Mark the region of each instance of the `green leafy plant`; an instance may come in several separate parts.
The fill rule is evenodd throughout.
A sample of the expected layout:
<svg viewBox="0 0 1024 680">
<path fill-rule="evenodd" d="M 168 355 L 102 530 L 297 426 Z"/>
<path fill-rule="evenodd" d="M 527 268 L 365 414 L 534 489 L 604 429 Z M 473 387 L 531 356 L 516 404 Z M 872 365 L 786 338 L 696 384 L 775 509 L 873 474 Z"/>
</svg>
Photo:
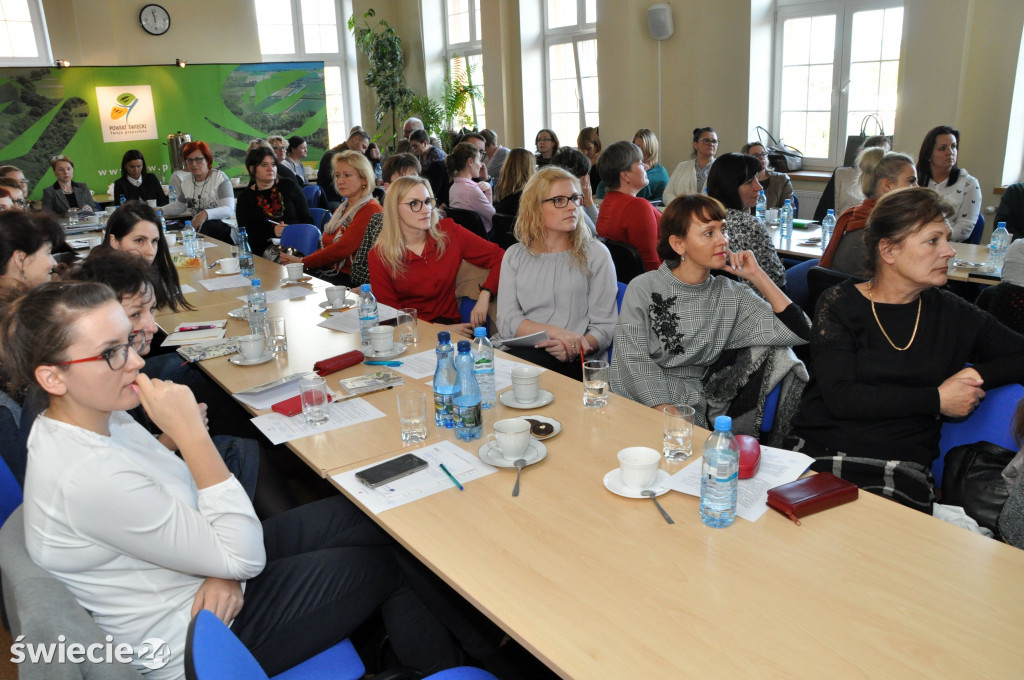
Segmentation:
<svg viewBox="0 0 1024 680">
<path fill-rule="evenodd" d="M 453 60 L 457 64 L 454 73 L 446 61 L 441 97 L 437 98 L 422 96 L 414 96 L 409 100 L 406 113 L 415 115 L 423 121 L 425 129 L 437 134 L 445 150 L 451 151 L 452 141 L 458 131 L 466 129 L 477 129 L 476 107 L 478 101 L 483 101 L 483 93 L 481 87 L 473 84 L 472 77 L 476 68 L 454 53 Z"/>
<path fill-rule="evenodd" d="M 362 16 L 362 22 L 357 22 L 355 14 L 348 19 L 348 27 L 353 33 L 356 43 L 357 49 L 368 57 L 369 67 L 363 83 L 373 89 L 377 97 L 377 105 L 373 116 L 379 128 L 386 118 L 390 118 L 391 134 L 387 145 L 393 149 L 398 133 L 398 118 L 401 112 L 407 109 L 414 93 L 407 87 L 404 72 L 405 65 L 401 45 L 401 39 L 385 20 L 380 20 L 372 27 L 369 20 L 375 18 L 375 11 L 371 8 Z"/>
</svg>

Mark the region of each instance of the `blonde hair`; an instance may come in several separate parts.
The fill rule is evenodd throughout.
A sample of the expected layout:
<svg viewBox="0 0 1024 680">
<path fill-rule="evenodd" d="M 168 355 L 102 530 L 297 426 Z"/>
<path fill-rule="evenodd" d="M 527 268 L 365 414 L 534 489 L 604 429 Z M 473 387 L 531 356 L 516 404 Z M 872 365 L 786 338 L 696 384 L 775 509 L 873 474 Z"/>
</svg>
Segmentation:
<svg viewBox="0 0 1024 680">
<path fill-rule="evenodd" d="M 543 209 L 543 205 L 554 183 L 563 180 L 570 181 L 576 194 L 581 192 L 579 180 L 563 168 L 549 165 L 539 169 L 527 183 L 522 194 L 519 211 L 513 233 L 530 254 L 540 254 L 545 246 L 547 229 Z M 582 208 L 576 207 L 576 227 L 569 237 L 573 259 L 580 269 L 585 271 L 587 263 L 587 249 L 592 236 L 584 221 Z"/>
<path fill-rule="evenodd" d="M 639 146 L 643 154 L 644 163 L 650 167 L 654 167 L 660 163 L 660 145 L 656 136 L 650 129 L 642 128 L 635 133 L 633 137 L 633 142 Z M 636 140 L 640 140 L 639 144 Z"/>
<path fill-rule="evenodd" d="M 411 190 L 418 185 L 424 186 L 429 197 L 434 198 L 429 181 L 419 176 L 411 175 L 397 178 L 390 185 L 385 195 L 381 232 L 373 248 L 389 268 L 393 277 L 397 277 L 405 272 L 405 254 L 406 248 L 399 218 L 399 207 Z M 447 243 L 445 234 L 438 229 L 438 214 L 436 208 L 431 210 L 430 227 L 427 236 L 435 241 L 438 257 L 442 256 Z"/>
<path fill-rule="evenodd" d="M 536 169 L 536 155 L 524 148 L 517 148 L 509 151 L 494 191 L 495 201 L 499 201 L 508 196 L 522 190 Z"/>
<path fill-rule="evenodd" d="M 859 169 L 859 187 L 866 198 L 879 198 L 878 191 L 881 180 L 887 179 L 894 183 L 906 164 L 915 167 L 913 159 L 908 155 L 897 152 L 887 151 L 881 147 L 869 147 L 862 150 L 858 156 L 857 164 Z"/>
<path fill-rule="evenodd" d="M 371 166 L 368 159 L 362 154 L 358 152 L 350 150 L 345 150 L 334 155 L 332 159 L 332 176 L 337 173 L 337 168 L 340 163 L 344 163 L 350 166 L 361 176 L 365 183 L 360 198 L 365 198 L 371 195 L 376 185 L 374 170 Z"/>
</svg>

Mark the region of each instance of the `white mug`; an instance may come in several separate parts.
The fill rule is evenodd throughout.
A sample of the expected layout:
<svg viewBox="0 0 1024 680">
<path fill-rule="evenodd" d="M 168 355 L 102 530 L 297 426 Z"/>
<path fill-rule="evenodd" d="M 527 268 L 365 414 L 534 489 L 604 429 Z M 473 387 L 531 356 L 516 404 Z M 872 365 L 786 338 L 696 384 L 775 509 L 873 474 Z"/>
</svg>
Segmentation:
<svg viewBox="0 0 1024 680">
<path fill-rule="evenodd" d="M 344 286 L 331 286 L 326 289 L 327 298 L 331 305 L 335 307 L 339 307 L 345 304 L 345 300 L 349 290 L 349 288 Z"/>
<path fill-rule="evenodd" d="M 285 265 L 288 280 L 295 281 L 303 277 L 303 265 L 300 261 L 299 263 L 290 263 Z"/>
<path fill-rule="evenodd" d="M 383 326 L 380 325 L 369 328 L 370 342 L 373 352 L 378 354 L 390 351 L 393 347 L 394 343 L 394 328 L 391 326 Z"/>
<path fill-rule="evenodd" d="M 536 401 L 539 395 L 539 377 L 541 372 L 540 368 L 533 366 L 519 365 L 511 369 L 511 379 L 513 387 L 513 396 L 518 403 L 528 404 Z"/>
<path fill-rule="evenodd" d="M 175 245 L 177 240 L 177 232 L 168 231 L 165 234 L 168 247 L 171 247 Z"/>
<path fill-rule="evenodd" d="M 488 443 L 493 441 L 493 445 L 505 460 L 514 461 L 522 457 L 531 441 L 530 422 L 520 418 L 498 420 L 494 425 L 494 433 L 488 434 L 486 441 Z"/>
<path fill-rule="evenodd" d="M 238 273 L 240 267 L 238 258 L 222 258 L 220 261 L 220 271 L 223 273 Z"/>
<path fill-rule="evenodd" d="M 265 340 L 263 335 L 255 334 L 240 336 L 238 339 L 241 353 L 248 361 L 254 361 L 263 356 L 265 347 Z"/>
<path fill-rule="evenodd" d="M 617 455 L 620 465 L 620 475 L 622 482 L 626 487 L 639 491 L 651 488 L 657 477 L 661 453 L 651 448 L 645 447 L 631 447 L 620 450 Z"/>
</svg>

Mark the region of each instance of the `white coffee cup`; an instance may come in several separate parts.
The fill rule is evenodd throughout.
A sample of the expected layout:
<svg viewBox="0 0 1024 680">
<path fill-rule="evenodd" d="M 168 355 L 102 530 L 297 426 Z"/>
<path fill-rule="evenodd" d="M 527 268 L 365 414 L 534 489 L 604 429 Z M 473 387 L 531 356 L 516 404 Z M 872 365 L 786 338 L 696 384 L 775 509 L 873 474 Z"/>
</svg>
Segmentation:
<svg viewBox="0 0 1024 680">
<path fill-rule="evenodd" d="M 177 240 L 177 232 L 167 231 L 166 234 L 166 240 L 169 248 L 175 245 Z"/>
<path fill-rule="evenodd" d="M 370 342 L 372 348 L 375 353 L 382 353 L 390 351 L 393 347 L 394 343 L 394 328 L 391 326 L 378 326 L 369 328 Z"/>
<path fill-rule="evenodd" d="M 263 335 L 255 334 L 240 336 L 238 339 L 241 353 L 246 360 L 254 361 L 263 356 L 265 348 L 265 339 Z"/>
<path fill-rule="evenodd" d="M 339 307 L 344 305 L 349 288 L 344 286 L 331 286 L 326 289 L 327 298 L 331 305 L 335 307 Z"/>
<path fill-rule="evenodd" d="M 221 258 L 219 266 L 221 273 L 235 273 L 239 272 L 239 262 L 237 258 L 232 258 Z"/>
<path fill-rule="evenodd" d="M 511 370 L 511 379 L 513 387 L 513 395 L 516 401 L 522 403 L 527 404 L 532 403 L 537 400 L 539 393 L 539 377 L 542 370 L 535 366 L 518 365 Z"/>
<path fill-rule="evenodd" d="M 285 265 L 287 274 L 287 278 L 293 281 L 300 279 L 303 275 L 303 269 L 304 265 L 300 262 L 298 263 L 290 263 Z"/>
<path fill-rule="evenodd" d="M 620 465 L 620 477 L 623 484 L 628 488 L 640 491 L 650 488 L 657 478 L 661 453 L 651 448 L 645 447 L 631 447 L 620 450 L 617 455 Z"/>
<path fill-rule="evenodd" d="M 157 207 L 157 201 L 154 199 L 148 199 L 150 200 L 146 200 L 146 204 L 150 207 L 155 208 Z"/>
<path fill-rule="evenodd" d="M 512 418 L 497 421 L 494 425 L 494 433 L 488 434 L 486 442 L 493 442 L 493 446 L 497 449 L 503 458 L 512 461 L 522 458 L 531 440 L 530 423 L 524 419 Z"/>
</svg>

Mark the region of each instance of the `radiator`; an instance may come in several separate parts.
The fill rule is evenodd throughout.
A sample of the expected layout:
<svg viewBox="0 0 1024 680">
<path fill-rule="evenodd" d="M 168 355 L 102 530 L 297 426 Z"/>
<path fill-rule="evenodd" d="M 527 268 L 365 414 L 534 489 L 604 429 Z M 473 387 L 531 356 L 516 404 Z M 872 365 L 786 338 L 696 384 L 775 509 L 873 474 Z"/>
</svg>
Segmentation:
<svg viewBox="0 0 1024 680">
<path fill-rule="evenodd" d="M 798 217 L 804 219 L 809 219 L 813 218 L 816 209 L 819 201 L 822 195 L 821 191 L 794 190 L 794 194 L 799 202 L 799 213 Z"/>
</svg>

